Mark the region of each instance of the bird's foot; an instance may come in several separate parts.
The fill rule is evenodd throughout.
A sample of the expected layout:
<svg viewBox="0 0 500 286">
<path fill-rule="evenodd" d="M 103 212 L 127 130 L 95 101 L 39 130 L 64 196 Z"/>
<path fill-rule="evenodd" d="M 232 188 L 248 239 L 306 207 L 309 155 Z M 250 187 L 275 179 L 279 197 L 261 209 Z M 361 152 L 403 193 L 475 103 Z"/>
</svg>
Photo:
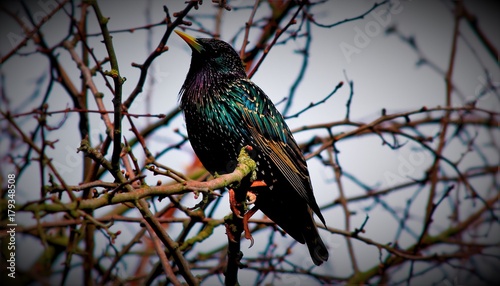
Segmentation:
<svg viewBox="0 0 500 286">
<path fill-rule="evenodd" d="M 240 206 L 240 203 L 236 200 L 235 193 L 233 189 L 229 189 L 229 198 L 230 206 L 231 210 L 238 218 L 243 219 L 243 218 L 239 209 L 238 210 L 238 206 Z"/>
<path fill-rule="evenodd" d="M 234 190 L 233 189 L 229 189 L 229 199 L 231 211 L 239 218 L 242 219 L 244 218 L 241 215 L 241 211 L 237 208 L 241 206 L 241 205 L 236 198 L 236 195 Z M 247 194 L 247 204 L 251 204 L 255 203 L 257 197 L 256 193 L 252 192 L 253 191 L 248 191 Z M 253 181 L 249 188 L 254 188 L 265 187 L 268 185 L 263 181 Z"/>
<path fill-rule="evenodd" d="M 248 192 L 247 190 L 247 195 L 246 200 L 247 198 L 247 204 L 254 204 L 256 200 L 257 196 L 256 192 L 249 190 Z M 253 181 L 251 185 L 250 184 L 250 189 L 254 188 L 265 187 L 268 185 L 262 180 L 263 181 Z"/>
<path fill-rule="evenodd" d="M 258 208 L 254 207 L 252 209 L 248 210 L 245 214 L 243 218 L 243 226 L 245 234 L 245 238 L 251 241 L 251 243 L 249 247 L 250 248 L 253 246 L 254 242 L 254 240 L 249 229 L 248 224 L 249 219 L 257 212 Z"/>
<path fill-rule="evenodd" d="M 246 201 L 247 205 L 250 205 L 255 203 L 257 196 L 256 194 L 250 191 L 247 192 Z"/>
<path fill-rule="evenodd" d="M 255 205 L 252 209 L 247 210 L 243 217 L 241 216 L 241 212 L 239 208 L 241 205 L 236 198 L 235 190 L 229 188 L 229 198 L 230 206 L 231 210 L 235 216 L 243 220 L 243 229 L 245 233 L 245 238 L 251 241 L 249 248 L 253 246 L 254 240 L 251 234 L 248 224 L 249 219 L 257 212 L 258 209 Z M 247 205 L 254 204 L 257 198 L 257 193 L 250 191 L 247 191 L 246 202 Z M 268 185 L 263 181 L 255 181 L 249 186 L 252 188 L 266 187 Z M 229 225 L 226 224 L 226 231 L 228 235 L 229 240 L 233 242 L 236 240 L 231 229 Z"/>
</svg>

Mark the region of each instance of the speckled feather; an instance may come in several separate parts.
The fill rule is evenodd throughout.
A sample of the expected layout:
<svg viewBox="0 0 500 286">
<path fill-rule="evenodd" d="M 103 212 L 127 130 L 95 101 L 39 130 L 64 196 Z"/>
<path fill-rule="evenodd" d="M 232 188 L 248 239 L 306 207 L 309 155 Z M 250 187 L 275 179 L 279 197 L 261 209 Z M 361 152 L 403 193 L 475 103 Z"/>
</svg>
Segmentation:
<svg viewBox="0 0 500 286">
<path fill-rule="evenodd" d="M 180 93 L 181 108 L 184 112 L 188 134 L 192 147 L 202 163 L 209 172 L 219 174 L 232 172 L 236 166 L 238 153 L 243 146 L 250 145 L 256 151 L 252 154 L 257 166 L 257 179 L 265 182 L 267 186 L 264 191 L 259 191 L 255 205 L 296 240 L 307 244 L 314 263 L 318 265 L 328 259 L 328 252 L 319 235 L 313 221 L 311 208 L 324 224 L 325 222 L 314 197 L 305 160 L 282 116 L 262 90 L 248 79 L 240 59 L 232 47 L 223 41 L 211 39 L 196 39 L 196 44 L 203 49 L 199 51 L 191 46 L 193 50 L 191 65 L 185 82 Z"/>
</svg>

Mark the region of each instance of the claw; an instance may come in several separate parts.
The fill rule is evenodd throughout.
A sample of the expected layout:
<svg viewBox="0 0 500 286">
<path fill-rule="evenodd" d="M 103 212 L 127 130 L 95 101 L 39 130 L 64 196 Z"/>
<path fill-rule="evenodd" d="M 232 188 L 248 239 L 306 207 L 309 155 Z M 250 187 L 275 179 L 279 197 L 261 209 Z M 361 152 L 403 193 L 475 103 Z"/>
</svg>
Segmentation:
<svg viewBox="0 0 500 286">
<path fill-rule="evenodd" d="M 251 248 L 254 244 L 254 240 L 251 234 L 248 224 L 249 219 L 257 212 L 258 208 L 255 206 L 251 209 L 246 212 L 242 218 L 241 211 L 237 208 L 242 205 L 237 201 L 235 192 L 233 189 L 229 189 L 229 198 L 230 206 L 231 210 L 235 216 L 243 220 L 243 227 L 245 234 L 245 238 L 251 241 L 249 248 Z M 247 204 L 254 204 L 257 197 L 256 193 L 251 191 L 247 191 Z M 268 185 L 263 181 L 254 181 L 250 186 L 250 188 L 262 187 L 266 187 Z M 226 223 L 226 230 L 228 237 L 230 241 L 235 242 L 235 238 L 228 226 Z"/>
<path fill-rule="evenodd" d="M 243 226 L 245 233 L 245 238 L 250 240 L 251 242 L 250 246 L 248 247 L 250 248 L 253 246 L 254 242 L 254 240 L 249 229 L 248 224 L 249 219 L 256 213 L 258 209 L 257 207 L 253 207 L 252 209 L 248 210 L 245 214 L 243 218 Z"/>
</svg>

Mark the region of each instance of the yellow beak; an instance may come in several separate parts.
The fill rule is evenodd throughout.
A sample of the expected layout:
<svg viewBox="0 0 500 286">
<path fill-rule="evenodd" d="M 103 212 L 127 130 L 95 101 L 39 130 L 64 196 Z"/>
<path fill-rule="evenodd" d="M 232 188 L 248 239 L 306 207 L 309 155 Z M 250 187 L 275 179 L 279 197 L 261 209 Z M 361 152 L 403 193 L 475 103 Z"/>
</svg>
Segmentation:
<svg viewBox="0 0 500 286">
<path fill-rule="evenodd" d="M 196 38 L 188 34 L 178 30 L 175 30 L 176 33 L 191 47 L 199 53 L 202 53 L 200 52 L 204 50 L 203 49 L 202 45 L 198 42 Z"/>
</svg>

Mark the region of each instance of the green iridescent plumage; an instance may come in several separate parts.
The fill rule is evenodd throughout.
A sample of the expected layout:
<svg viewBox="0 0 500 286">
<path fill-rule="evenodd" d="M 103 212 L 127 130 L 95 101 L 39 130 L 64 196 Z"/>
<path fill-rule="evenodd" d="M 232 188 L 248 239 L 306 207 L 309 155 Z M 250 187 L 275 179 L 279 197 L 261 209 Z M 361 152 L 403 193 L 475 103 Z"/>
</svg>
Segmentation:
<svg viewBox="0 0 500 286">
<path fill-rule="evenodd" d="M 192 47 L 192 58 L 189 71 L 180 93 L 180 104 L 185 116 L 187 130 L 192 147 L 206 169 L 210 172 L 219 174 L 232 172 L 236 165 L 237 157 L 241 148 L 249 144 L 255 150 L 252 155 L 257 165 L 257 180 L 265 182 L 266 187 L 258 191 L 255 206 L 259 209 L 295 239 L 301 243 L 306 243 L 314 263 L 319 265 L 328 259 L 328 252 L 319 235 L 312 216 L 312 210 L 324 224 L 324 219 L 313 195 L 307 166 L 303 156 L 282 116 L 262 90 L 248 79 L 239 56 L 230 45 L 222 41 L 213 39 L 196 39 L 182 32 L 177 33 Z"/>
</svg>

